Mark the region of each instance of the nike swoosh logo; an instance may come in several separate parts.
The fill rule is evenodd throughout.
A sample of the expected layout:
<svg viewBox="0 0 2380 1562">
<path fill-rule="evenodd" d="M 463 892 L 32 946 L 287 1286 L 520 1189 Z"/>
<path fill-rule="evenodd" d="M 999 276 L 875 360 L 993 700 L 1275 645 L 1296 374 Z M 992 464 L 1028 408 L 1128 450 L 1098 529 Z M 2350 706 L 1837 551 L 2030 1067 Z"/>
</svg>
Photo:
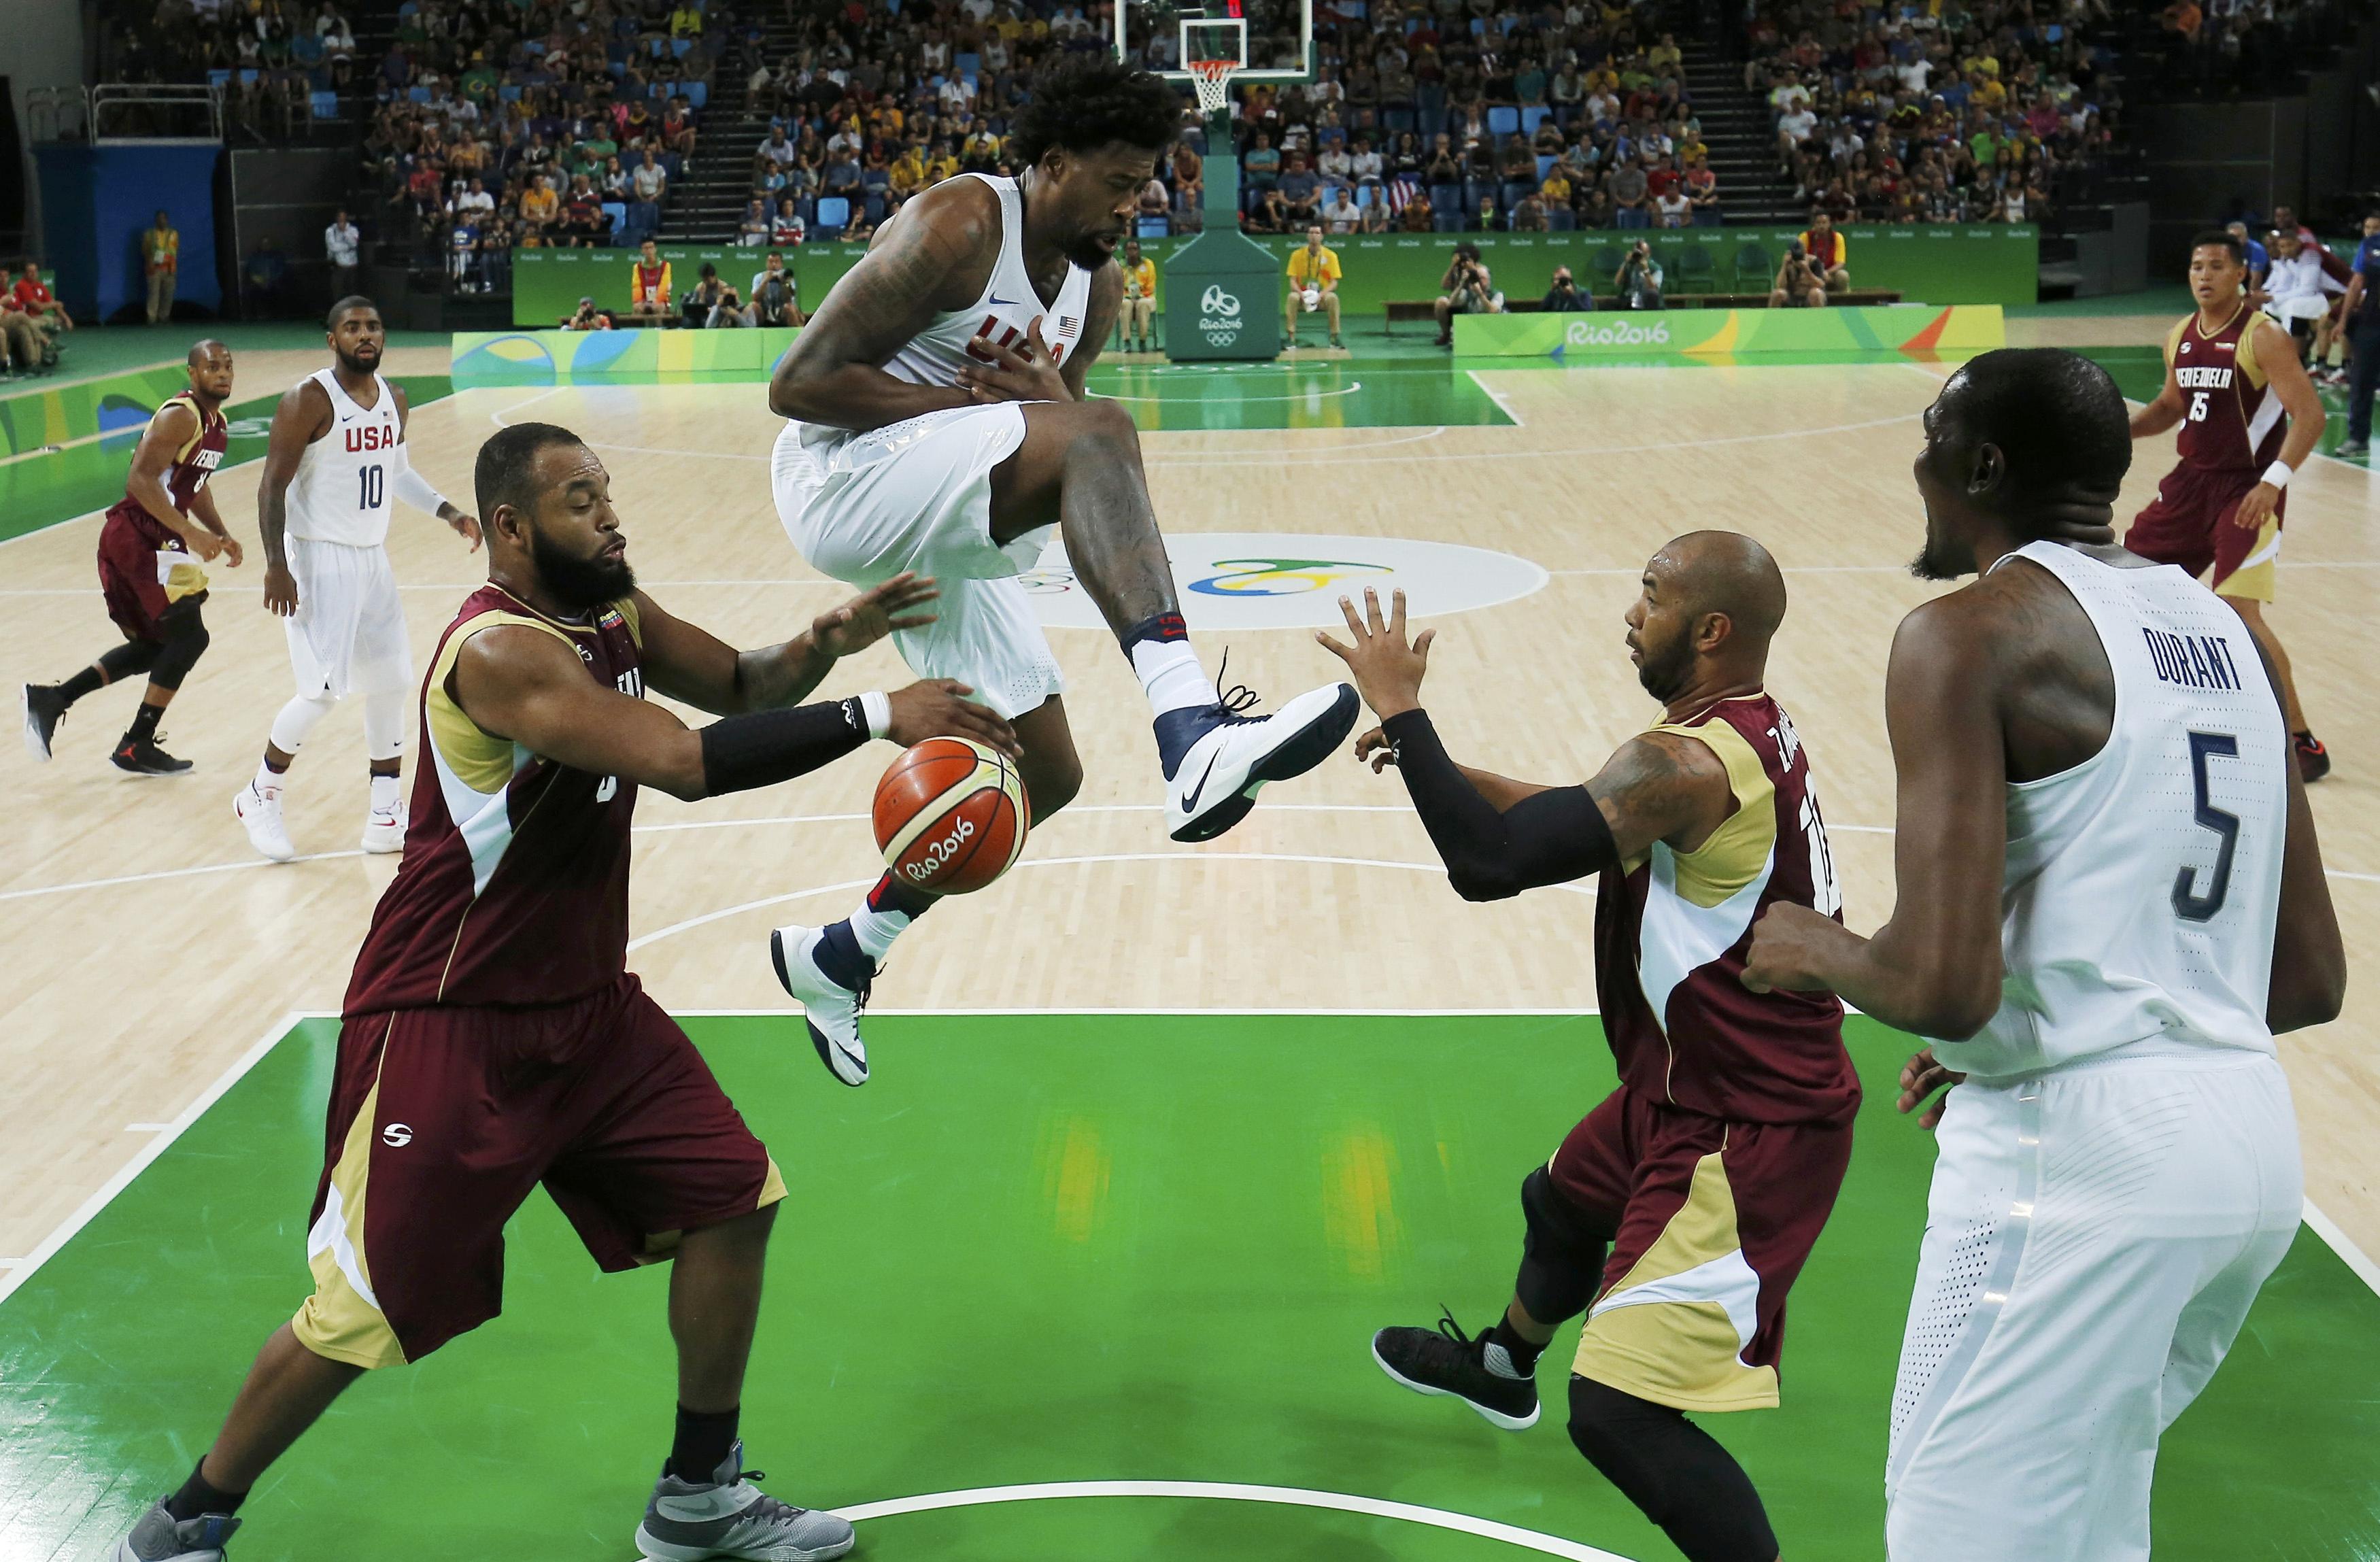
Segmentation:
<svg viewBox="0 0 2380 1562">
<path fill-rule="evenodd" d="M 1196 786 L 1189 790 L 1183 797 L 1181 805 L 1185 814 L 1195 813 L 1196 803 L 1220 757 L 1211 757 Z"/>
<path fill-rule="evenodd" d="M 999 298 L 995 294 L 989 298 L 990 303 L 994 306 L 1006 306 L 1013 307 L 1021 301 L 1018 300 L 1007 300 Z"/>
</svg>

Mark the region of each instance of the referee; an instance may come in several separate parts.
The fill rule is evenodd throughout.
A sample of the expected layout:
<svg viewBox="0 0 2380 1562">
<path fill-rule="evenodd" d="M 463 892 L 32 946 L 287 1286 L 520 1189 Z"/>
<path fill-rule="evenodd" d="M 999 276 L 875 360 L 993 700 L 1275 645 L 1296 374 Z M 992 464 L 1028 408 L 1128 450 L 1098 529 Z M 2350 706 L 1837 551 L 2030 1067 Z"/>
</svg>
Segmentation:
<svg viewBox="0 0 2380 1562">
<path fill-rule="evenodd" d="M 2359 248 L 2357 271 L 2350 282 L 2342 305 L 2341 319 L 2349 333 L 2351 365 L 2347 439 L 2332 453 L 2342 457 L 2368 456 L 2374 389 L 2380 386 L 2380 244 L 2367 242 Z"/>
</svg>

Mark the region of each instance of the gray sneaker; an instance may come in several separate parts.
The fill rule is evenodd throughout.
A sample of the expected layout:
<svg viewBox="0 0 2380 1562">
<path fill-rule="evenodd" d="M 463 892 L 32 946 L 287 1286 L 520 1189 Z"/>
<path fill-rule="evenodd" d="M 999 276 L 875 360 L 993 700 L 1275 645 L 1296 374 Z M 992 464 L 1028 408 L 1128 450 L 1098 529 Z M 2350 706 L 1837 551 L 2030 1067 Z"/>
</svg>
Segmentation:
<svg viewBox="0 0 2380 1562">
<path fill-rule="evenodd" d="M 791 1506 L 761 1493 L 754 1483 L 766 1479 L 763 1472 L 741 1469 L 743 1446 L 739 1440 L 705 1484 L 685 1482 L 663 1469 L 634 1540 L 648 1562 L 698 1562 L 715 1557 L 747 1559 L 750 1562 L 820 1562 L 847 1554 L 856 1542 L 853 1526 L 832 1514 Z M 137 1554 L 140 1558 L 179 1553 Z"/>
<path fill-rule="evenodd" d="M 162 1497 L 146 1511 L 112 1555 L 112 1562 L 224 1562 L 225 1543 L 240 1526 L 240 1519 L 212 1513 L 176 1522 L 166 1510 L 166 1499 Z"/>
</svg>

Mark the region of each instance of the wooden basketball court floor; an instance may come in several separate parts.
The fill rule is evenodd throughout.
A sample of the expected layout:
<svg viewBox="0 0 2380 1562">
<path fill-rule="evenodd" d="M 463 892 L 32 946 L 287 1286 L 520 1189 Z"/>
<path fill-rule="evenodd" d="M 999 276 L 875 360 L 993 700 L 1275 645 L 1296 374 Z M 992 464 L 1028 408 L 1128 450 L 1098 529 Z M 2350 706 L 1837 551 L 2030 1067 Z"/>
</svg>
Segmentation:
<svg viewBox="0 0 2380 1562">
<path fill-rule="evenodd" d="M 1398 784 L 1345 760 L 1277 789 L 1222 842 L 1190 849 L 1165 840 L 1145 705 L 1105 631 L 1056 629 L 1087 783 L 1004 882 L 922 921 L 877 987 L 879 1080 L 854 1096 L 828 1082 L 783 1014 L 764 945 L 772 922 L 837 916 L 875 871 L 863 810 L 877 765 L 856 759 L 791 785 L 688 806 L 649 793 L 638 809 L 631 964 L 704 1043 L 797 1182 L 767 1331 L 851 1332 L 932 1367 L 916 1388 L 970 1377 L 970 1351 L 1055 1332 L 1084 1351 L 1198 1340 L 1155 1401 L 1116 1424 L 1076 1367 L 1046 1416 L 1101 1431 L 1074 1465 L 951 1454 L 1043 1444 L 1035 1381 L 931 1436 L 888 1414 L 859 1473 L 802 1501 L 860 1503 L 1006 1482 L 1175 1477 L 1374 1495 L 1352 1509 L 1194 1500 L 1248 1493 L 1082 1490 L 1035 1510 L 1160 1512 L 1099 1527 L 954 1528 L 948 1504 L 876 1532 L 884 1554 L 1389 1556 L 1670 1555 L 1544 1427 L 1525 1459 L 1363 1374 L 1362 1332 L 1453 1304 L 1476 1327 L 1501 1299 L 1516 1229 L 1509 1186 L 1609 1079 L 1591 1010 L 1590 888 L 1471 907 L 1449 891 Z M 329 1026 L 290 1017 L 334 1012 L 387 862 L 354 850 L 364 794 L 358 717 L 336 713 L 300 758 L 286 802 L 298 863 L 255 861 L 228 807 L 288 686 L 280 627 L 259 606 L 256 563 L 216 574 L 212 650 L 167 717 L 170 746 L 200 769 L 170 782 L 120 779 L 103 758 L 132 696 L 103 690 L 70 715 L 50 766 L 14 757 L 0 831 L 0 1414 L 42 1435 L 0 1461 L 0 1556 L 74 1556 L 188 1467 L 251 1347 L 298 1300 Z M 1889 910 L 1892 793 L 1880 688 L 1893 624 L 1934 588 L 1905 575 L 1922 522 L 1908 468 L 1943 365 L 1545 371 L 1394 361 L 1226 380 L 1177 369 L 1100 370 L 1095 388 L 1135 399 L 1159 515 L 1168 530 L 1457 541 L 1542 565 L 1542 589 L 1438 624 L 1428 704 L 1459 757 L 1527 778 L 1579 779 L 1651 714 L 1619 642 L 1640 563 L 1668 536 L 1703 526 L 1751 530 L 1779 555 L 1793 595 L 1769 680 L 1808 742 L 1854 926 Z M 2351 1482 L 2319 1449 L 2372 1446 L 2380 1419 L 2339 1381 L 2380 1364 L 2370 1252 L 2380 1252 L 2380 994 L 2359 978 L 2339 1023 L 2283 1041 L 2304 1138 L 2311 1224 L 2209 1402 L 2177 1430 L 2160 1494 L 2160 1556 L 2333 1556 L 2376 1544 L 2369 1473 Z M 415 410 L 415 465 L 461 501 L 477 443 L 499 423 L 537 418 L 577 429 L 604 457 L 646 589 L 739 645 L 782 637 L 841 597 L 786 546 L 766 490 L 771 419 L 758 385 L 468 390 Z M 1885 1395 L 1923 1212 L 1924 1136 L 1880 1108 L 1905 1039 L 1859 1029 L 1877 1184 L 1795 1315 L 1809 1355 L 1781 1412 L 1718 1428 L 1751 1462 L 1797 1458 L 1796 1396 L 1850 1441 L 1779 1514 L 1790 1554 L 1874 1557 Z M 242 1555 L 306 1556 L 300 1497 L 349 1492 L 382 1434 L 428 1439 L 418 1473 L 466 1483 L 480 1445 L 539 1419 L 534 1386 L 499 1413 L 464 1376 L 506 1360 L 638 1382 L 639 1414 L 665 1413 L 655 1291 L 590 1278 L 541 1201 L 516 1232 L 516 1315 L 376 1393 L 399 1432 L 343 1408 L 348 1466 L 310 1443 Z M 2380 948 L 2380 701 L 2372 689 L 2374 489 L 2362 470 L 2318 459 L 2295 484 L 2277 623 L 2338 768 L 2313 796 L 2351 952 Z M 106 645 L 86 516 L 2 544 L 0 681 L 55 680 Z M 1213 1231 L 1267 1202 L 1247 1178 L 1317 1176 L 1330 1282 L 1233 1272 Z M 445 527 L 400 511 L 390 540 L 419 657 L 480 573 Z M 1288 1374 L 1318 1356 L 1353 1375 L 1311 1425 L 1209 1426 L 1243 1374 Z M 1203 634 L 1207 660 L 1277 698 L 1334 675 L 1303 628 Z M 1013 1249 L 950 1225 L 950 1209 L 1006 1179 L 1039 1225 Z M 808 1313 L 830 1232 L 901 1292 Z M 1196 1187 L 1123 1204 L 1125 1144 L 1209 1164 Z M 593 1518 L 558 1543 L 515 1527 L 494 1556 L 624 1556 L 625 1526 Z M 1023 1158 L 974 1157 L 947 1091 L 1021 1124 Z M 1096 1254 L 1123 1229 L 1181 1237 L 1186 1268 L 1100 1269 Z M 223 512 L 253 544 L 255 464 L 218 477 Z M 833 673 L 831 695 L 906 680 L 882 648 Z M 315 367 L 278 353 L 243 366 L 243 397 Z M 2144 503 L 2171 453 L 2142 448 L 2120 512 Z M 1354 1334 L 1280 1342 L 1267 1303 Z M 839 1445 L 798 1402 L 777 1413 L 826 1464 Z M 880 1197 L 968 1256 L 911 1251 Z M 1372 1456 L 1436 1472 L 1408 1497 Z M 1390 1497 L 1470 1517 L 1464 1525 L 1385 1512 Z M 1207 1465 L 1183 1450 L 1210 1432 L 1240 1455 Z M 1430 1100 L 1477 1104 L 1417 1125 L 1393 1122 Z M 1124 1425 L 1170 1457 L 1113 1458 Z M 1123 1318 L 1200 1314 L 1187 1337 Z M 600 1495 L 633 1507 L 638 1474 Z"/>
</svg>

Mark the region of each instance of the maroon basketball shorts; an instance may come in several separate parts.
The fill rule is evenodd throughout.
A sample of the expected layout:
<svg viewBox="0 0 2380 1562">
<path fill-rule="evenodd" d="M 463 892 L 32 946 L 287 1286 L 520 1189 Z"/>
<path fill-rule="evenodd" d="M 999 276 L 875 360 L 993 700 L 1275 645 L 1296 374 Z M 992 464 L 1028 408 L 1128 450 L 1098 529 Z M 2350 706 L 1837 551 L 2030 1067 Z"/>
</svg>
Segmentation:
<svg viewBox="0 0 2380 1562">
<path fill-rule="evenodd" d="M 103 523 L 97 551 L 98 573 L 107 612 L 128 640 L 162 641 L 164 636 L 160 621 L 172 603 L 205 593 L 209 583 L 201 566 L 176 538 L 162 543 L 119 515 L 111 511 Z"/>
<path fill-rule="evenodd" d="M 682 1232 L 751 1213 L 785 1196 L 781 1175 L 683 1032 L 631 975 L 571 1004 L 532 1009 L 430 1008 L 349 1016 L 342 1025 L 328 1114 L 325 1158 L 307 1246 L 317 1288 L 292 1324 L 298 1339 L 319 1355 L 369 1368 L 417 1360 L 501 1313 L 504 1223 L 541 1183 L 605 1272 L 669 1258 Z"/>
<path fill-rule="evenodd" d="M 2180 464 L 2161 481 L 2156 498 L 2138 515 L 2122 540 L 2129 551 L 2157 563 L 2176 565 L 2197 578 L 2213 570 L 2210 586 L 2221 595 L 2272 602 L 2286 494 L 2282 494 L 2272 515 L 2252 531 L 2233 523 L 2240 503 L 2263 479 L 2260 469 L 2204 468 Z"/>
<path fill-rule="evenodd" d="M 1573 1367 L 1575 1374 L 1645 1399 L 1688 1411 L 1719 1411 L 1776 1406 L 1787 1295 L 1829 1215 L 1849 1163 L 1852 1120 L 1787 1124 L 1729 1121 L 1656 1104 L 1622 1086 L 1573 1129 L 1548 1165 L 1556 1190 L 1590 1217 L 1617 1229 L 1601 1290 L 1590 1307 Z"/>
</svg>

